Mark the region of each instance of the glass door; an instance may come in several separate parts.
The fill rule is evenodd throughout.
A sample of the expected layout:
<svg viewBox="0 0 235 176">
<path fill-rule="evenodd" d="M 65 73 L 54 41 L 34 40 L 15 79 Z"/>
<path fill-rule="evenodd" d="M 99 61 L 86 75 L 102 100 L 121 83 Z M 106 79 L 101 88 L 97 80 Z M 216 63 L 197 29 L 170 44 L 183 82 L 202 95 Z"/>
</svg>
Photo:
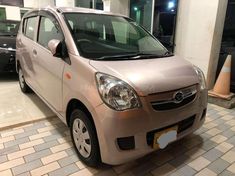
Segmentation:
<svg viewBox="0 0 235 176">
<path fill-rule="evenodd" d="M 152 32 L 152 24 L 153 8 L 154 0 L 130 0 L 130 17 L 134 20 L 139 24 L 141 25 L 150 32 Z"/>
<path fill-rule="evenodd" d="M 6 20 L 6 11 L 4 7 L 0 7 L 0 20 Z"/>
<path fill-rule="evenodd" d="M 176 18 L 177 12 L 178 0 L 157 0 L 155 1 L 154 14 L 153 31 L 153 35 L 160 40 L 163 45 L 168 48 L 168 50 L 172 51 L 173 53 L 174 47 L 175 30 L 176 26 Z"/>
<path fill-rule="evenodd" d="M 165 47 L 169 50 L 173 52 L 174 48 L 174 42 L 176 23 L 176 19 L 178 3 L 178 0 L 130 0 L 130 17 L 136 21 L 139 24 L 143 26 L 157 38 L 158 38 Z"/>
<path fill-rule="evenodd" d="M 103 1 L 101 0 L 76 0 L 75 2 L 75 6 L 77 7 L 81 7 L 94 9 L 103 10 Z"/>
<path fill-rule="evenodd" d="M 93 0 L 76 0 L 75 3 L 76 7 L 90 8 L 93 8 Z"/>
<path fill-rule="evenodd" d="M 232 59 L 231 78 L 231 91 L 235 93 L 235 0 L 229 0 L 228 3 L 225 21 L 223 34 L 222 39 L 220 54 L 218 65 L 217 67 L 216 78 L 217 79 L 225 61 L 228 55 L 232 55 Z"/>
</svg>

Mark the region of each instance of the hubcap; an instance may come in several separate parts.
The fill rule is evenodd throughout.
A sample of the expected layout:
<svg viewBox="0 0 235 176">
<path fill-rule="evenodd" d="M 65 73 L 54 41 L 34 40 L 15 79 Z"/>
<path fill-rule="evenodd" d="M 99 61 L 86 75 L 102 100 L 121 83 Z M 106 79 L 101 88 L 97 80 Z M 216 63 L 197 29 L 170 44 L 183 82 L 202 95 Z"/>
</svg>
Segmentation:
<svg viewBox="0 0 235 176">
<path fill-rule="evenodd" d="M 20 68 L 18 75 L 19 73 L 19 81 L 21 88 L 24 88 L 24 83 L 25 83 L 23 74 L 21 69 Z"/>
<path fill-rule="evenodd" d="M 78 119 L 75 119 L 73 125 L 73 136 L 75 143 L 76 146 L 79 152 L 84 158 L 88 158 L 90 156 L 91 150 L 91 142 L 89 133 L 86 126 L 82 120 Z"/>
</svg>

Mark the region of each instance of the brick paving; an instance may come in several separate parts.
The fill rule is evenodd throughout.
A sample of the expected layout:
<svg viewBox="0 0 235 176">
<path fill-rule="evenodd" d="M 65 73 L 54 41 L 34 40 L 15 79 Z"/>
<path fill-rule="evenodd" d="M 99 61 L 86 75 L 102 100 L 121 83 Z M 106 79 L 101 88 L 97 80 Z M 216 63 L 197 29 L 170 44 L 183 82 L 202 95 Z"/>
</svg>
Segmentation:
<svg viewBox="0 0 235 176">
<path fill-rule="evenodd" d="M 193 175 L 200 176 L 213 176 L 217 175 L 224 176 L 235 176 L 235 110 L 229 110 L 213 105 L 209 105 L 206 121 L 202 128 L 201 128 L 193 134 L 181 140 L 174 143 L 163 150 L 160 150 L 139 159 L 123 165 L 111 167 L 112 166 L 103 166 L 100 168 L 90 168 L 83 164 L 78 158 L 72 146 L 68 128 L 57 118 L 53 118 L 7 130 L 0 131 L 0 176 L 9 176 L 13 175 L 22 176 L 38 175 L 59 176 L 65 176 L 69 175 L 76 176 L 88 176 L 92 175 L 103 176 L 158 176 L 162 175 L 183 176 L 189 176 Z"/>
</svg>

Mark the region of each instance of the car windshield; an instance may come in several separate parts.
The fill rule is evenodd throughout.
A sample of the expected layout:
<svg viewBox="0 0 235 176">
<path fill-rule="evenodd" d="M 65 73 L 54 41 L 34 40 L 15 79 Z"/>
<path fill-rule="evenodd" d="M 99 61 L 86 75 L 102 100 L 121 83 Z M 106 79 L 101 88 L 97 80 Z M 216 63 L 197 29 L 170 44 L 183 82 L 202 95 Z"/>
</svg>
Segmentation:
<svg viewBox="0 0 235 176">
<path fill-rule="evenodd" d="M 18 31 L 19 25 L 20 22 L 14 21 L 0 21 L 0 33 L 1 37 L 2 35 L 6 36 L 10 35 L 10 36 L 14 35 L 14 36 L 16 35 Z"/>
<path fill-rule="evenodd" d="M 170 54 L 166 48 L 156 39 L 152 36 L 136 23 L 130 19 L 124 17 L 98 14 L 72 13 L 65 13 L 64 15 L 68 25 L 70 29 L 80 55 L 86 58 L 103 60 L 108 59 L 118 60 L 123 59 L 131 59 L 148 58 L 153 57 L 153 58 L 170 56 Z"/>
</svg>

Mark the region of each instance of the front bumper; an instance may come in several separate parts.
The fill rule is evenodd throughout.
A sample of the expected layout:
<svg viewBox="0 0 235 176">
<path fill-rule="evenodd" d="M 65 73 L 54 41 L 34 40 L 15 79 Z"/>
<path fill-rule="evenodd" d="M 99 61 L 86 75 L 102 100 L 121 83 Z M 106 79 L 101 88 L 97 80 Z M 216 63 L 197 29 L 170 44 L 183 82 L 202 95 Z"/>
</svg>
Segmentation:
<svg viewBox="0 0 235 176">
<path fill-rule="evenodd" d="M 207 91 L 199 91 L 194 101 L 182 107 L 171 110 L 161 111 L 157 111 L 153 109 L 147 97 L 141 97 L 142 108 L 118 112 L 111 109 L 104 104 L 97 107 L 93 115 L 96 127 L 99 142 L 102 161 L 105 163 L 115 165 L 124 163 L 134 159 L 136 159 L 154 151 L 150 143 L 152 134 L 160 129 L 168 128 L 173 125 L 178 125 L 184 121 L 190 118 L 194 117 L 194 119 L 191 124 L 191 125 L 182 131 L 179 132 L 177 136 L 177 140 L 193 132 L 202 126 L 205 120 L 205 114 L 207 106 Z M 121 150 L 116 139 L 121 138 L 125 138 L 127 137 L 134 137 L 134 149 L 130 150 Z"/>
</svg>

